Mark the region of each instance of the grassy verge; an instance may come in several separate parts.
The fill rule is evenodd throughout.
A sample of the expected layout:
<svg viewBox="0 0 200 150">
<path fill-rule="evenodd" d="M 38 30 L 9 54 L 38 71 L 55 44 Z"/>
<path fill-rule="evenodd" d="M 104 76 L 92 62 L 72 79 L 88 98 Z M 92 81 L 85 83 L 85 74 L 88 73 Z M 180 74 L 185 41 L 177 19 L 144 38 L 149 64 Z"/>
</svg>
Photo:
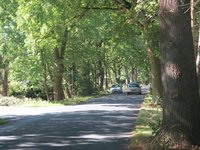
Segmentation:
<svg viewBox="0 0 200 150">
<path fill-rule="evenodd" d="M 72 98 L 63 100 L 61 101 L 50 101 L 39 99 L 23 98 L 10 97 L 6 97 L 0 96 L 0 106 L 18 106 L 35 107 L 42 107 L 55 106 L 70 105 L 77 104 L 88 101 L 93 98 L 96 98 L 105 95 L 109 94 L 105 92 L 99 93 L 101 94 L 91 96 L 77 97 Z"/>
<path fill-rule="evenodd" d="M 160 107 L 156 105 L 152 105 L 151 101 L 150 103 L 151 98 L 150 96 L 146 96 L 145 100 L 142 107 L 137 120 L 136 125 L 133 132 L 132 133 L 132 137 L 131 142 L 129 148 L 131 150 L 140 150 L 149 149 L 145 147 L 154 134 L 156 134 L 158 127 L 161 121 L 162 113 L 161 109 Z"/>
<path fill-rule="evenodd" d="M 49 101 L 38 99 L 23 98 L 23 99 L 18 98 L 14 97 L 6 97 L 0 96 L 0 106 L 16 106 L 33 107 L 44 107 L 55 106 L 59 106 L 70 105 L 77 104 L 89 101 L 90 99 L 95 98 L 109 94 L 107 92 L 103 92 L 97 95 L 91 96 L 80 97 L 76 97 L 68 99 L 67 99 L 60 101 Z M 0 118 L 0 125 L 3 125 L 7 123 L 7 121 L 3 119 Z"/>
</svg>

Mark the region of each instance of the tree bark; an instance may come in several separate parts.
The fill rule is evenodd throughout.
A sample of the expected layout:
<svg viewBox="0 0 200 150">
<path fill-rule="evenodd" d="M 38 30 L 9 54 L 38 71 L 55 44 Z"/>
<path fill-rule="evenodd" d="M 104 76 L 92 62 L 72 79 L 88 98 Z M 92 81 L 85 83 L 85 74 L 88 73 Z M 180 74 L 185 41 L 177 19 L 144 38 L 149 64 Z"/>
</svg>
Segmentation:
<svg viewBox="0 0 200 150">
<path fill-rule="evenodd" d="M 63 78 L 62 74 L 63 70 L 63 65 L 61 61 L 63 60 L 60 59 L 59 52 L 58 48 L 55 48 L 54 53 L 55 65 L 56 65 L 55 69 L 54 88 L 54 100 L 63 100 L 64 98 L 64 94 L 63 87 L 62 82 L 63 84 Z"/>
<path fill-rule="evenodd" d="M 196 75 L 195 60 L 193 43 L 191 27 L 191 17 L 189 9 L 190 9 L 190 0 L 175 0 L 171 1 L 167 0 L 159 0 L 160 31 L 160 40 L 161 56 L 162 78 L 164 90 L 163 95 L 164 104 L 163 117 L 162 128 L 163 132 L 168 133 L 177 141 L 183 139 L 192 144 L 200 144 L 200 106 L 200 102 L 199 98 L 197 77 Z"/>
<path fill-rule="evenodd" d="M 104 69 L 103 65 L 101 61 L 99 61 L 99 80 L 100 82 L 99 87 L 100 91 L 103 91 L 104 89 L 104 76 L 105 72 L 104 74 Z"/>
<path fill-rule="evenodd" d="M 108 83 L 109 85 L 108 80 L 108 70 L 106 66 L 105 69 L 105 88 L 108 89 L 109 88 Z"/>
<path fill-rule="evenodd" d="M 47 78 L 47 64 L 43 62 L 42 64 L 43 64 L 44 69 L 44 73 L 43 86 L 46 97 L 47 100 L 50 100 L 49 93 L 49 89 L 48 91 L 49 87 L 48 89 Z"/>
<path fill-rule="evenodd" d="M 93 62 L 93 72 L 92 73 L 93 77 L 94 89 L 96 93 L 97 89 L 97 81 L 98 80 L 97 76 L 98 78 L 97 73 L 97 66 L 95 62 Z"/>
<path fill-rule="evenodd" d="M 89 61 L 85 62 L 83 71 L 83 75 L 82 88 L 82 95 L 86 96 L 88 95 L 92 95 L 94 91 L 93 88 L 93 83 L 92 83 L 90 78 L 91 66 Z"/>
<path fill-rule="evenodd" d="M 68 28 L 66 28 L 64 32 L 63 37 L 62 39 L 60 48 L 55 48 L 54 51 L 55 68 L 55 72 L 54 85 L 54 100 L 63 100 L 65 98 L 63 88 L 63 76 L 64 66 L 63 62 L 65 49 L 66 48 L 68 32 Z"/>
<path fill-rule="evenodd" d="M 138 77 L 137 68 L 133 66 L 132 66 L 131 69 L 131 82 L 137 82 L 137 75 Z"/>
<path fill-rule="evenodd" d="M 158 103 L 163 94 L 163 88 L 161 78 L 161 72 L 160 59 L 157 57 L 156 57 L 151 48 L 148 47 L 148 43 L 147 45 L 147 53 L 149 58 L 151 69 L 151 73 L 152 87 L 152 91 L 153 101 L 154 103 Z"/>
<path fill-rule="evenodd" d="M 194 49 L 195 47 L 195 24 L 196 22 L 195 17 L 196 19 L 195 14 L 195 4 L 194 0 L 191 0 L 191 25 L 192 31 L 193 41 Z"/>
<path fill-rule="evenodd" d="M 2 95 L 4 96 L 8 96 L 8 66 L 6 63 L 3 68 L 3 72 L 2 75 L 3 79 L 2 84 Z"/>
<path fill-rule="evenodd" d="M 130 77 L 128 71 L 128 67 L 126 65 L 124 68 L 125 74 L 125 79 L 126 77 L 125 81 L 126 80 L 125 82 L 127 86 L 130 82 Z"/>
<path fill-rule="evenodd" d="M 117 71 L 117 67 L 115 63 L 113 63 L 113 68 L 112 68 L 114 75 L 115 83 L 119 83 L 118 72 Z"/>
<path fill-rule="evenodd" d="M 199 31 L 198 44 L 196 58 L 196 68 L 198 80 L 199 87 L 200 85 L 200 25 L 199 27 Z"/>
</svg>

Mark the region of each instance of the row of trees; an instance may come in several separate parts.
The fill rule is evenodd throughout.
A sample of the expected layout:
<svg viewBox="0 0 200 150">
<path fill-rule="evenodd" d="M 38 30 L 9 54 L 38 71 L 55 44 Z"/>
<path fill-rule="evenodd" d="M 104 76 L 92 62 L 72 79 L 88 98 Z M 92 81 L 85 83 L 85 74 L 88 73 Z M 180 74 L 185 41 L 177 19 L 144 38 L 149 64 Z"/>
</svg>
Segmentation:
<svg viewBox="0 0 200 150">
<path fill-rule="evenodd" d="M 34 0 L 29 2 L 21 0 L 20 1 L 2 0 L 1 13 L 1 60 L 2 64 L 1 68 L 2 72 L 1 78 L 2 84 L 2 95 L 8 95 L 9 93 L 18 94 L 25 90 L 31 92 L 39 89 L 45 92 L 45 98 L 59 100 L 64 99 L 73 95 L 89 95 L 109 87 L 109 83 L 122 83 L 137 79 L 136 76 L 139 77 L 140 81 L 148 80 L 148 60 L 144 51 L 145 47 L 141 41 L 143 36 L 139 30 L 129 23 L 129 13 L 124 13 L 120 5 L 117 2 L 91 1 L 84 0 L 76 2 L 70 1 L 66 2 L 61 0 L 41 1 Z"/>
<path fill-rule="evenodd" d="M 197 13 L 198 9 L 197 5 L 199 1 L 181 0 L 176 0 L 172 1 L 166 0 L 150 0 L 98 0 L 100 1 L 90 0 L 69 1 L 61 0 L 33 0 L 29 1 L 23 0 L 1 0 L 0 15 L 0 29 L 1 33 L 0 50 L 2 95 L 8 95 L 8 83 L 10 91 L 22 88 L 38 88 L 43 90 L 48 99 L 52 98 L 56 100 L 60 100 L 76 94 L 88 95 L 108 87 L 111 82 L 123 82 L 139 79 L 142 81 L 147 80 L 150 73 L 153 89 L 153 99 L 156 103 L 160 97 L 163 99 L 163 120 L 161 133 L 166 134 L 170 134 L 176 141 L 183 140 L 193 144 L 200 144 L 200 116 L 199 88 L 197 80 L 199 75 L 196 72 L 195 62 L 199 55 L 197 43 L 198 39 L 196 24 L 198 21 Z M 158 16 L 160 19 L 160 37 L 159 39 L 159 25 Z M 21 83 L 18 88 L 16 83 Z M 191 24 L 193 28 L 193 35 L 191 28 Z M 157 42 L 160 40 L 160 46 Z"/>
</svg>

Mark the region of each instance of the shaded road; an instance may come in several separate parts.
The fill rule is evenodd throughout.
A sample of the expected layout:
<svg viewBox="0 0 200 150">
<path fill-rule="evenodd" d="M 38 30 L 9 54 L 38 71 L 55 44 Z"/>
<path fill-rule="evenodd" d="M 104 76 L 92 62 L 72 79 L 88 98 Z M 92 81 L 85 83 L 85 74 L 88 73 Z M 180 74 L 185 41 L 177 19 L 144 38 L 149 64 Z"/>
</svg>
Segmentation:
<svg viewBox="0 0 200 150">
<path fill-rule="evenodd" d="M 125 150 L 129 142 L 130 133 L 134 126 L 144 95 L 135 95 L 118 94 L 114 95 L 111 95 L 95 99 L 87 103 L 79 105 L 69 106 L 38 108 L 30 108 L 8 107 L 0 107 L 0 118 L 9 118 L 10 120 L 9 124 L 0 127 L 0 149 L 5 150 L 9 149 L 18 150 L 26 149 L 37 150 L 111 150 Z"/>
</svg>

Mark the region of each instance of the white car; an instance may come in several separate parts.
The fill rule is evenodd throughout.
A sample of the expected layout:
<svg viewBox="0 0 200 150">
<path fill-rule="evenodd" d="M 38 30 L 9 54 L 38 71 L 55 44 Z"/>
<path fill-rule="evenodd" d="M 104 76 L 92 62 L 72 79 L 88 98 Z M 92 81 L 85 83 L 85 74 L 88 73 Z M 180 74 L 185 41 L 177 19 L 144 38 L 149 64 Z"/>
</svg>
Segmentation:
<svg viewBox="0 0 200 150">
<path fill-rule="evenodd" d="M 135 83 L 129 83 L 128 85 L 127 94 L 132 94 L 130 93 L 136 94 L 134 93 L 138 94 L 142 94 L 141 90 L 141 86 L 139 84 Z"/>
<path fill-rule="evenodd" d="M 111 90 L 110 88 L 110 93 L 122 93 L 122 88 L 119 84 L 116 84 L 112 85 Z"/>
</svg>

